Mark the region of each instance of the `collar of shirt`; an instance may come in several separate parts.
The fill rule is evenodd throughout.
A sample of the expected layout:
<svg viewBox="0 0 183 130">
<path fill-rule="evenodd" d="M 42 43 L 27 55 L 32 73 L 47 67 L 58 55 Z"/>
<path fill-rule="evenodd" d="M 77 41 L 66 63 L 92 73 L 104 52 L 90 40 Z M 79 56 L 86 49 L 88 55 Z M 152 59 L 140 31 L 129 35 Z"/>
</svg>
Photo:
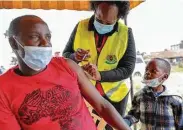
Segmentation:
<svg viewBox="0 0 183 130">
<path fill-rule="evenodd" d="M 102 34 L 98 34 L 98 33 L 95 28 L 93 22 L 94 24 L 94 15 L 90 18 L 88 28 L 88 31 L 93 31 L 99 35 L 100 35 Z M 118 22 L 116 22 L 116 25 L 115 23 L 114 28 L 111 32 L 104 34 L 103 35 L 107 36 L 111 36 L 114 32 L 118 32 Z"/>
<path fill-rule="evenodd" d="M 149 86 L 146 90 L 147 93 L 151 93 L 152 95 L 152 92 L 154 96 L 157 97 L 161 95 L 161 93 L 163 93 L 166 89 L 166 88 L 163 84 L 163 88 L 164 88 L 162 92 L 153 92 L 152 88 L 149 88 Z"/>
<path fill-rule="evenodd" d="M 161 92 L 154 92 L 154 95 L 157 97 L 161 95 L 161 93 L 163 93 L 166 89 L 165 85 L 164 87 L 163 85 L 163 91 Z"/>
</svg>

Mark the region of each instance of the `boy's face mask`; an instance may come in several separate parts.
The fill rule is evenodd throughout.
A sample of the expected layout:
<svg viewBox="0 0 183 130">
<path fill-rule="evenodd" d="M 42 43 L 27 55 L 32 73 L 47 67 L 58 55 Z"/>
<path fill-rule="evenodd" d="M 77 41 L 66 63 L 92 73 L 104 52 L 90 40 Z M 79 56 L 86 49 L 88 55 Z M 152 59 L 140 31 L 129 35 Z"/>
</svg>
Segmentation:
<svg viewBox="0 0 183 130">
<path fill-rule="evenodd" d="M 48 65 L 51 60 L 52 56 L 52 47 L 46 47 L 30 46 L 22 46 L 15 38 L 14 36 L 15 41 L 22 47 L 25 53 L 24 58 L 21 54 L 19 50 L 17 52 L 18 54 L 27 66 L 36 71 L 42 70 L 43 69 Z"/>
<path fill-rule="evenodd" d="M 165 81 L 161 78 L 166 74 L 163 74 L 163 75 L 157 78 L 149 80 L 143 79 L 142 83 L 146 84 L 148 87 L 152 87 L 153 88 L 157 87 L 163 83 Z"/>
</svg>

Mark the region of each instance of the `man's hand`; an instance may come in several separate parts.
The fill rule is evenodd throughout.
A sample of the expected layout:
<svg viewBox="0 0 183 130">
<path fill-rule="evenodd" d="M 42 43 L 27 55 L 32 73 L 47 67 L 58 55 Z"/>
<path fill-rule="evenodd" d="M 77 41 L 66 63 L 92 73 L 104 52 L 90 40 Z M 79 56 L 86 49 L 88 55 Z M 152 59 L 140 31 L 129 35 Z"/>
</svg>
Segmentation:
<svg viewBox="0 0 183 130">
<path fill-rule="evenodd" d="M 76 61 L 80 62 L 83 61 L 87 61 L 88 58 L 90 58 L 89 50 L 84 50 L 80 48 L 79 47 L 75 53 L 74 52 L 74 57 Z"/>
<path fill-rule="evenodd" d="M 96 81 L 100 81 L 101 80 L 101 76 L 98 70 L 96 65 L 88 63 L 89 64 L 87 64 L 81 67 L 84 69 L 85 73 L 89 79 L 95 80 Z"/>
</svg>

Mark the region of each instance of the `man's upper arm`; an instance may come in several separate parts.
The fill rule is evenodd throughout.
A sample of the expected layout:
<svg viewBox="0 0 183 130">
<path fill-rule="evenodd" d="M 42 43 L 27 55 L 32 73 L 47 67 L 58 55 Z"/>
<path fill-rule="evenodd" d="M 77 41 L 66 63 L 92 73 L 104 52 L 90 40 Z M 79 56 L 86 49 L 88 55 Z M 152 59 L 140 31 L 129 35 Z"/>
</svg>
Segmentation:
<svg viewBox="0 0 183 130">
<path fill-rule="evenodd" d="M 72 32 L 68 42 L 67 43 L 63 51 L 62 55 L 67 58 L 69 58 L 73 60 L 74 60 L 72 54 L 74 53 L 73 46 L 75 38 L 75 37 L 77 30 L 78 24 L 77 24 Z"/>
<path fill-rule="evenodd" d="M 71 60 L 67 59 L 67 62 L 72 70 L 76 72 L 78 76 L 78 80 L 80 88 L 81 93 L 85 98 L 94 108 L 97 112 L 100 112 L 100 109 L 101 111 L 104 104 L 102 103 L 105 103 L 103 98 L 97 90 L 92 84 L 88 78 L 86 76 L 82 68 L 74 62 Z"/>
<path fill-rule="evenodd" d="M 21 129 L 15 117 L 15 115 L 14 115 L 9 107 L 8 103 L 4 96 L 2 92 L 0 90 L 0 130 L 19 130 Z"/>
<path fill-rule="evenodd" d="M 135 42 L 132 30 L 130 27 L 128 30 L 128 45 L 126 51 L 124 55 L 120 60 L 118 64 L 117 68 L 113 69 L 114 70 L 104 71 L 100 72 L 101 76 L 101 82 L 114 82 L 129 78 L 133 72 L 134 68 L 135 68 L 136 54 Z"/>
</svg>

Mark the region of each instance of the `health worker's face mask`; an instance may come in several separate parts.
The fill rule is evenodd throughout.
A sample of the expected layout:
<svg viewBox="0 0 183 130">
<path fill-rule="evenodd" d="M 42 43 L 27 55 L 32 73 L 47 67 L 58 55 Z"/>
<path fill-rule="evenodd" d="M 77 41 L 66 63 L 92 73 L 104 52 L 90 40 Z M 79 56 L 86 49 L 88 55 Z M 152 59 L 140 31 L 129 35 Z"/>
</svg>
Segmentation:
<svg viewBox="0 0 183 130">
<path fill-rule="evenodd" d="M 30 46 L 22 46 L 14 36 L 15 41 L 22 47 L 25 53 L 24 58 L 21 54 L 19 50 L 17 52 L 18 54 L 22 59 L 27 66 L 36 71 L 42 70 L 43 69 L 48 65 L 52 58 L 52 47 L 46 47 Z"/>
<path fill-rule="evenodd" d="M 105 34 L 111 32 L 113 30 L 115 23 L 111 25 L 108 25 L 102 24 L 95 19 L 94 22 L 94 26 L 96 30 L 99 34 Z"/>
</svg>

